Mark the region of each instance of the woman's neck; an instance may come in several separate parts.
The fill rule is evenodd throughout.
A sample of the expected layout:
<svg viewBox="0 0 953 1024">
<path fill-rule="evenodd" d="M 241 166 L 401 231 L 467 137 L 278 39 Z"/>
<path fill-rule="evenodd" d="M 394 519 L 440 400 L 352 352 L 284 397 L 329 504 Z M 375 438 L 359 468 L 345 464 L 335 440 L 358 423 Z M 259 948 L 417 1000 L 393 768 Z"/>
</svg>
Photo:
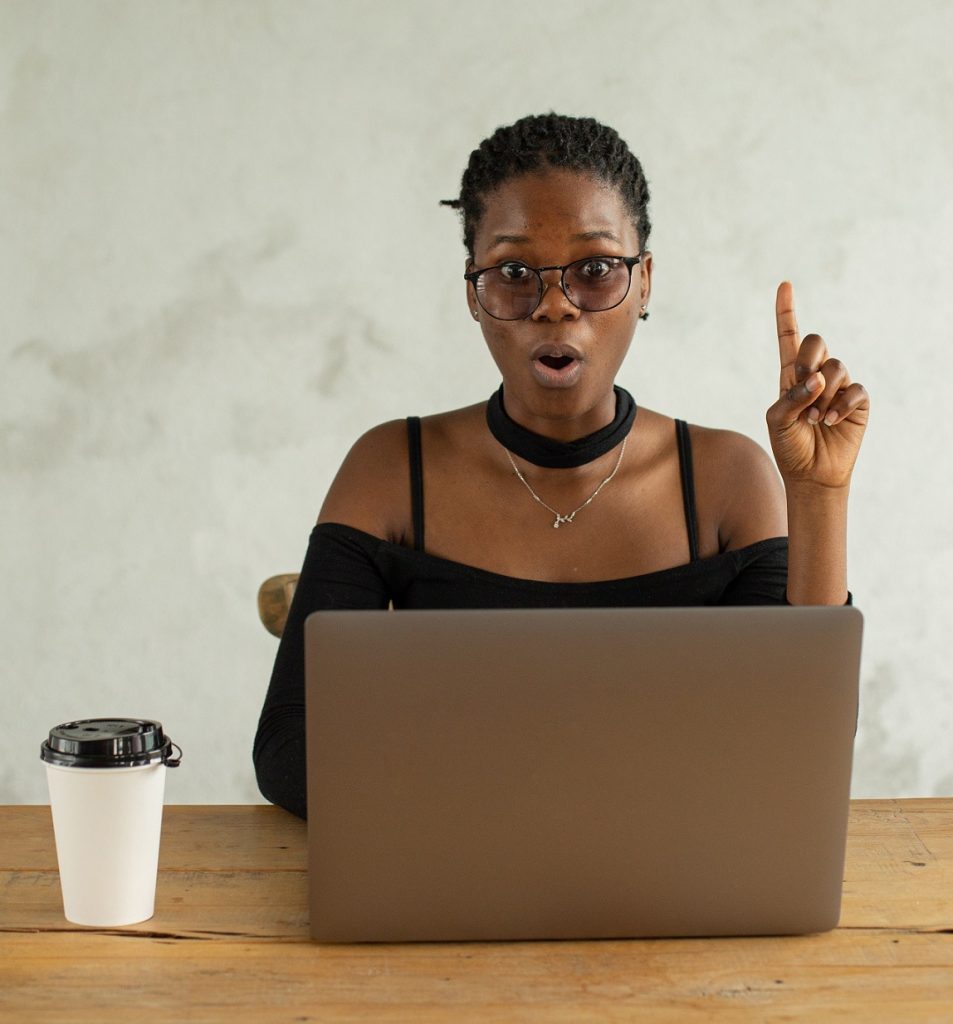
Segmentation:
<svg viewBox="0 0 953 1024">
<path fill-rule="evenodd" d="M 504 403 L 503 385 L 488 401 L 486 412 L 487 424 L 492 434 L 501 445 L 515 455 L 534 465 L 546 468 L 574 468 L 594 461 L 621 443 L 631 430 L 637 411 L 636 405 L 630 394 L 620 387 L 613 388 L 614 406 L 607 409 L 608 414 L 589 418 L 589 426 L 602 420 L 602 425 L 579 437 L 578 431 L 585 428 L 580 421 L 549 421 L 554 425 L 559 422 L 562 426 L 563 437 L 555 436 L 557 431 L 548 429 L 546 435 L 531 429 L 511 417 Z"/>
</svg>

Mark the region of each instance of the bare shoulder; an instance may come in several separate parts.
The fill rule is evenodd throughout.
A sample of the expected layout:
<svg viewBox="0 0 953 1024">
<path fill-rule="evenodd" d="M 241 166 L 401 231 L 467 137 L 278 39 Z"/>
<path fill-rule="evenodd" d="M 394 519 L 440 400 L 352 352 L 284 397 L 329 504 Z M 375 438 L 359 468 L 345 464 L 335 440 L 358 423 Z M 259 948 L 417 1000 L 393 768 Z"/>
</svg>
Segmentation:
<svg viewBox="0 0 953 1024">
<path fill-rule="evenodd" d="M 774 473 L 774 466 L 770 457 L 760 445 L 745 435 L 735 431 L 703 427 L 692 424 L 690 428 L 693 454 L 697 455 L 698 460 L 717 471 L 748 471 Z"/>
<path fill-rule="evenodd" d="M 750 438 L 737 432 L 692 425 L 690 429 L 696 489 L 699 512 L 717 523 L 718 543 L 720 549 L 737 548 L 771 537 L 786 535 L 787 530 L 784 489 L 773 461 L 763 448 Z"/>
<path fill-rule="evenodd" d="M 318 516 L 318 523 L 334 522 L 354 527 L 386 540 L 402 541 L 411 518 L 407 425 L 406 420 L 393 420 L 375 426 L 359 437 L 350 449 L 332 483 Z"/>
<path fill-rule="evenodd" d="M 409 544 L 413 534 L 408 431 L 407 421 L 403 419 L 382 423 L 367 431 L 352 446 L 333 481 L 318 516 L 318 523 L 342 523 L 394 543 Z M 424 417 L 421 421 L 421 433 L 424 474 L 429 476 L 439 471 L 442 465 L 460 459 L 462 453 L 472 449 L 474 436 L 480 433 L 479 425 L 483 420 L 483 405 L 478 405 Z"/>
</svg>

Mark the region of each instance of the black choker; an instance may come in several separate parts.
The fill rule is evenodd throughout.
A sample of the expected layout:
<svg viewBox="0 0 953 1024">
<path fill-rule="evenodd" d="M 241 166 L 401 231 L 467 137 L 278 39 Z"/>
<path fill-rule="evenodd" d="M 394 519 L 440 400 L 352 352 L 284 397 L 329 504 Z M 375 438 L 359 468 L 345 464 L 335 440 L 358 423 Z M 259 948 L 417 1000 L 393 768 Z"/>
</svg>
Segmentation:
<svg viewBox="0 0 953 1024">
<path fill-rule="evenodd" d="M 487 401 L 486 420 L 491 433 L 501 445 L 524 460 L 543 468 L 573 468 L 592 462 L 622 442 L 630 432 L 636 416 L 637 406 L 631 395 L 623 388 L 615 385 L 616 411 L 612 422 L 596 432 L 569 442 L 561 442 L 530 431 L 512 420 L 503 406 L 503 385 Z"/>
</svg>

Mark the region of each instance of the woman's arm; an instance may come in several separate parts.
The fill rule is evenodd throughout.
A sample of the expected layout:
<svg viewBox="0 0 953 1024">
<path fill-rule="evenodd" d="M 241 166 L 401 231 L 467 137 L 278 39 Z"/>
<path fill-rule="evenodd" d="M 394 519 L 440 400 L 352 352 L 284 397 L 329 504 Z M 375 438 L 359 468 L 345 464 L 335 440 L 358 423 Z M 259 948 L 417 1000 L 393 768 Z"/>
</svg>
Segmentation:
<svg viewBox="0 0 953 1024">
<path fill-rule="evenodd" d="M 391 596 L 375 557 L 382 540 L 401 540 L 410 517 L 410 489 L 407 461 L 406 423 L 396 420 L 371 429 L 354 444 L 334 480 L 313 531 L 280 644 L 256 734 L 253 757 L 260 791 L 267 799 L 301 817 L 306 817 L 305 769 L 304 680 L 304 621 L 311 612 L 322 610 L 386 609 Z"/>
<path fill-rule="evenodd" d="M 789 543 L 787 598 L 793 604 L 843 604 L 847 600 L 846 561 L 846 520 L 850 479 L 868 419 L 870 399 L 862 385 L 852 382 L 845 365 L 830 356 L 822 337 L 813 333 L 801 339 L 795 315 L 792 286 L 786 281 L 778 288 L 776 310 L 780 363 L 780 396 L 766 415 L 773 452 L 785 486 Z"/>
<path fill-rule="evenodd" d="M 314 528 L 277 654 L 254 743 L 253 757 L 259 789 L 265 798 L 301 817 L 306 817 L 305 745 L 304 622 L 312 611 L 335 609 L 381 609 L 387 607 L 390 595 L 373 559 L 377 539 L 346 527 L 327 525 Z"/>
</svg>

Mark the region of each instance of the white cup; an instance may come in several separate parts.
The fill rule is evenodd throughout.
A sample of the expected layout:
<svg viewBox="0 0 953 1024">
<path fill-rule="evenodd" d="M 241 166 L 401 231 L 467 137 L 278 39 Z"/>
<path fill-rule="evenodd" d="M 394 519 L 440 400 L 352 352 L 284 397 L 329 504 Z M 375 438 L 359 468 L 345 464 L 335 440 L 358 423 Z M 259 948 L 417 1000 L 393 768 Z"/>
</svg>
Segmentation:
<svg viewBox="0 0 953 1024">
<path fill-rule="evenodd" d="M 171 756 L 174 745 L 163 733 L 161 723 L 137 719 L 87 719 L 56 726 L 40 750 L 46 766 L 65 917 L 72 923 L 99 927 L 122 926 L 150 919 L 154 910 L 166 767 L 178 765 L 180 758 Z"/>
</svg>

